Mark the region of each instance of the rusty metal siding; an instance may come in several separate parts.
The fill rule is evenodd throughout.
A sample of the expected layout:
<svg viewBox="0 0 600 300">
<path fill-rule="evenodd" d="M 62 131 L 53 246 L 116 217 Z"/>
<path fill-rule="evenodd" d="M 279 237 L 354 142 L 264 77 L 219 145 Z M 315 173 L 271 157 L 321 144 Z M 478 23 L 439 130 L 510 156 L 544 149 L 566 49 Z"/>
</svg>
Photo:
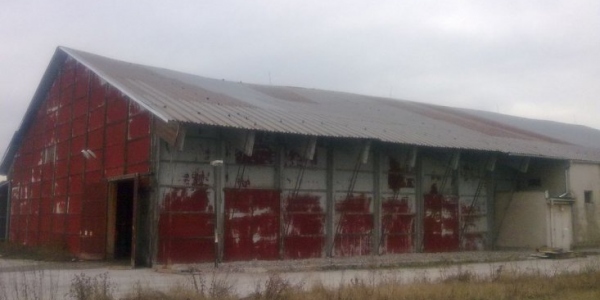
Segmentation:
<svg viewBox="0 0 600 300">
<path fill-rule="evenodd" d="M 123 125 L 129 121 L 127 105 L 130 101 L 111 88 L 102 84 L 97 76 L 73 59 L 67 59 L 61 67 L 44 100 L 36 112 L 37 116 L 26 133 L 15 158 L 12 176 L 14 207 L 12 214 L 10 240 L 31 245 L 62 245 L 77 256 L 89 258 L 104 258 L 106 235 L 106 207 L 107 187 L 105 179 L 112 171 L 105 171 L 106 152 L 116 150 L 105 148 L 105 141 L 116 137 L 104 130 L 108 119 L 122 119 Z M 136 139 L 129 141 L 123 136 L 121 141 L 114 143 L 125 145 L 150 138 L 149 121 L 136 121 Z M 134 146 L 137 152 L 136 171 L 149 172 L 149 142 L 148 147 Z M 108 94 L 113 95 L 112 102 L 125 103 L 124 111 L 106 113 L 105 99 Z M 80 152 L 85 149 L 91 150 L 95 156 L 87 159 Z M 127 161 L 122 161 L 121 174 L 127 171 Z M 149 112 L 136 112 L 144 115 L 149 119 Z"/>
</svg>

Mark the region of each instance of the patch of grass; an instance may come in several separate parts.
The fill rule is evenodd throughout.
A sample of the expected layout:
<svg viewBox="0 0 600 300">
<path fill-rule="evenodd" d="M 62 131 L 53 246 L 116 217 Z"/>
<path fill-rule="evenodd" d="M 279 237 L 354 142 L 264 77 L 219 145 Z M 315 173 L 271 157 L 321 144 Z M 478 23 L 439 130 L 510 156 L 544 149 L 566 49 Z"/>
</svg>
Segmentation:
<svg viewBox="0 0 600 300">
<path fill-rule="evenodd" d="M 325 300 L 336 299 L 341 300 L 378 299 L 455 300 L 464 300 L 487 299 L 495 300 L 516 299 L 548 299 L 552 300 L 565 299 L 587 300 L 600 299 L 600 269 L 595 265 L 578 272 L 565 272 L 567 271 L 523 273 L 495 270 L 493 276 L 478 276 L 468 269 L 458 268 L 454 271 L 451 270 L 437 282 L 418 278 L 413 282 L 403 282 L 397 278 L 384 278 L 382 274 L 376 272 L 369 278 L 352 278 L 346 283 L 336 288 L 329 288 L 320 283 L 307 288 L 302 284 L 293 284 L 280 274 L 271 273 L 266 281 L 257 283 L 255 292 L 242 299 L 307 300 L 305 299 Z M 216 280 L 203 274 L 195 274 L 190 277 L 190 284 L 178 286 L 167 292 L 139 288 L 137 296 L 133 294 L 124 299 L 238 299 L 234 292 L 234 284 L 223 278 Z M 221 292 L 212 294 L 211 290 Z M 218 288 L 212 287 L 217 284 Z"/>
<path fill-rule="evenodd" d="M 77 275 L 72 279 L 70 289 L 68 294 L 72 299 L 81 300 L 113 300 L 114 299 L 115 284 L 110 281 L 107 272 L 94 277 L 90 277 L 83 273 Z"/>
<path fill-rule="evenodd" d="M 596 269 L 577 273 L 563 272 L 559 274 L 504 274 L 487 278 L 476 276 L 468 270 L 461 270 L 444 278 L 439 283 L 418 281 L 411 284 L 403 284 L 399 282 L 387 281 L 380 284 L 370 284 L 357 280 L 351 280 L 350 284 L 334 289 L 329 289 L 319 286 L 313 288 L 303 293 L 296 294 L 286 299 L 292 300 L 301 299 L 339 299 L 343 300 L 374 299 L 421 299 L 436 300 L 447 299 L 452 300 L 489 299 L 493 300 L 516 299 L 600 299 L 600 270 Z"/>
<path fill-rule="evenodd" d="M 41 261 L 70 261 L 74 258 L 72 254 L 71 255 L 63 243 L 51 243 L 40 246 L 32 246 L 9 242 L 0 242 L 0 255 L 2 258 L 15 259 L 27 259 Z"/>
</svg>

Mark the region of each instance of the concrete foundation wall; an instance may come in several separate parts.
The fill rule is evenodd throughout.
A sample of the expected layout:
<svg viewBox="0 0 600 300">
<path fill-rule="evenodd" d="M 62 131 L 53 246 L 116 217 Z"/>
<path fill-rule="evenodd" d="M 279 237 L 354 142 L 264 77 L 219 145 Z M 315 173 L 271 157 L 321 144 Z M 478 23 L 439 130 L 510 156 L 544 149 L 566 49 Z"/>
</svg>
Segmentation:
<svg viewBox="0 0 600 300">
<path fill-rule="evenodd" d="M 548 231 L 547 222 L 548 209 L 544 192 L 538 191 L 525 191 L 527 192 L 504 193 L 496 193 L 495 212 L 497 231 L 496 247 L 507 248 L 535 248 L 547 245 L 547 237 Z"/>
<path fill-rule="evenodd" d="M 575 202 L 573 206 L 573 241 L 576 246 L 595 246 L 600 245 L 600 165 L 594 164 L 572 163 L 569 171 L 570 191 L 575 198 Z M 592 197 L 591 202 L 586 203 L 584 197 L 585 191 L 592 191 Z"/>
</svg>

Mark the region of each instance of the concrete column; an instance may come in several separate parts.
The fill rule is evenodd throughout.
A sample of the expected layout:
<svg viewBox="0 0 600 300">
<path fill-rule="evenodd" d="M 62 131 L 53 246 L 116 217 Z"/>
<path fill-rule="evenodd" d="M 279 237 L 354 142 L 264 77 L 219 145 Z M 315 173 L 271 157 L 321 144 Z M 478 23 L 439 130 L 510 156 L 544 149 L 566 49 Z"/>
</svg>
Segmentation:
<svg viewBox="0 0 600 300">
<path fill-rule="evenodd" d="M 326 187 L 326 211 L 326 256 L 331 257 L 333 256 L 333 251 L 335 235 L 335 226 L 334 222 L 335 210 L 335 203 L 333 186 L 334 174 L 334 155 L 333 146 L 330 141 L 327 146 L 327 154 Z"/>
<path fill-rule="evenodd" d="M 373 157 L 373 217 L 374 222 L 373 227 L 373 238 L 371 254 L 375 255 L 379 255 L 381 250 L 380 243 L 382 239 L 382 207 L 381 190 L 381 186 L 380 182 L 382 174 L 381 169 L 381 152 L 376 146 L 373 152 L 372 151 Z"/>
<path fill-rule="evenodd" d="M 424 226 L 424 200 L 423 187 L 424 171 L 422 166 L 423 164 L 423 158 L 421 155 L 417 155 L 415 166 L 415 208 L 416 212 L 415 221 L 415 252 L 423 252 Z"/>
</svg>

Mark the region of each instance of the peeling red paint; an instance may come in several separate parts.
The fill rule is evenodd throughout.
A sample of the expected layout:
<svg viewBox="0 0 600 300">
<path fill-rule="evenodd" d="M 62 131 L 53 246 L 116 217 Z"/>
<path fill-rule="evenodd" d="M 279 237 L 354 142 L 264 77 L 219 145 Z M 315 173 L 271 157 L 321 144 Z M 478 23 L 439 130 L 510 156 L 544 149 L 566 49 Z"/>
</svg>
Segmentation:
<svg viewBox="0 0 600 300">
<path fill-rule="evenodd" d="M 190 212 L 190 211 L 211 213 L 214 212 L 212 202 L 207 198 L 207 189 L 185 188 L 171 188 L 169 192 L 166 193 L 163 199 L 163 206 L 162 211 L 167 211 Z"/>
<path fill-rule="evenodd" d="M 14 159 L 14 168 L 10 176 L 14 187 L 18 187 L 18 192 L 13 198 L 16 207 L 11 211 L 11 241 L 32 245 L 38 245 L 50 243 L 65 246 L 76 255 L 91 254 L 99 258 L 104 255 L 106 244 L 106 215 L 107 187 L 106 176 L 121 175 L 128 171 L 145 172 L 149 171 L 150 131 L 150 113 L 137 111 L 135 120 L 129 113 L 127 100 L 110 88 L 110 108 L 106 104 L 107 88 L 100 86 L 97 79 L 86 68 L 75 61 L 68 59 L 61 68 L 59 75 L 47 94 L 27 132 Z M 80 152 L 85 149 L 92 149 L 96 157 L 85 158 Z M 127 139 L 128 129 L 135 139 Z M 107 127 L 107 120 L 117 121 Z M 135 151 L 135 156 L 129 154 Z M 128 167 L 132 162 L 133 168 Z"/>
<path fill-rule="evenodd" d="M 368 255 L 371 251 L 371 233 L 373 229 L 373 216 L 370 209 L 371 198 L 366 197 L 363 193 L 358 195 L 350 195 L 345 199 L 336 203 L 336 217 L 335 236 L 334 241 L 335 245 L 334 249 L 335 255 L 340 256 Z"/>
<path fill-rule="evenodd" d="M 184 263 L 209 261 L 214 259 L 214 204 L 208 199 L 207 188 L 191 188 L 170 188 L 163 198 L 163 202 L 158 226 L 159 228 L 159 247 L 158 260 L 162 262 L 171 263 Z"/>
<path fill-rule="evenodd" d="M 298 194 L 300 195 L 290 196 L 285 200 L 284 229 L 284 254 L 285 258 L 304 258 L 321 257 L 324 251 L 325 231 L 325 214 L 320 202 L 320 196 L 307 194 Z"/>
<path fill-rule="evenodd" d="M 246 260 L 259 259 L 266 260 L 279 258 L 279 243 L 280 229 L 279 218 L 280 206 L 279 202 L 280 192 L 276 190 L 242 189 L 225 189 L 225 226 L 224 259 L 229 260 Z"/>
<path fill-rule="evenodd" d="M 410 207 L 409 198 L 405 197 L 398 199 L 391 197 L 382 202 L 382 233 L 381 249 L 382 253 L 405 253 L 414 251 L 413 241 L 414 229 L 414 222 L 415 216 Z"/>
<path fill-rule="evenodd" d="M 427 194 L 424 197 L 425 218 L 424 216 L 424 240 L 423 244 L 425 252 L 442 252 L 455 251 L 459 250 L 459 231 L 458 204 L 458 198 L 455 196 L 445 196 L 437 194 Z"/>
<path fill-rule="evenodd" d="M 370 207 L 371 199 L 367 197 L 363 194 L 356 196 L 352 195 L 348 196 L 345 200 L 337 202 L 336 205 L 336 212 L 361 213 L 370 213 Z"/>
</svg>

